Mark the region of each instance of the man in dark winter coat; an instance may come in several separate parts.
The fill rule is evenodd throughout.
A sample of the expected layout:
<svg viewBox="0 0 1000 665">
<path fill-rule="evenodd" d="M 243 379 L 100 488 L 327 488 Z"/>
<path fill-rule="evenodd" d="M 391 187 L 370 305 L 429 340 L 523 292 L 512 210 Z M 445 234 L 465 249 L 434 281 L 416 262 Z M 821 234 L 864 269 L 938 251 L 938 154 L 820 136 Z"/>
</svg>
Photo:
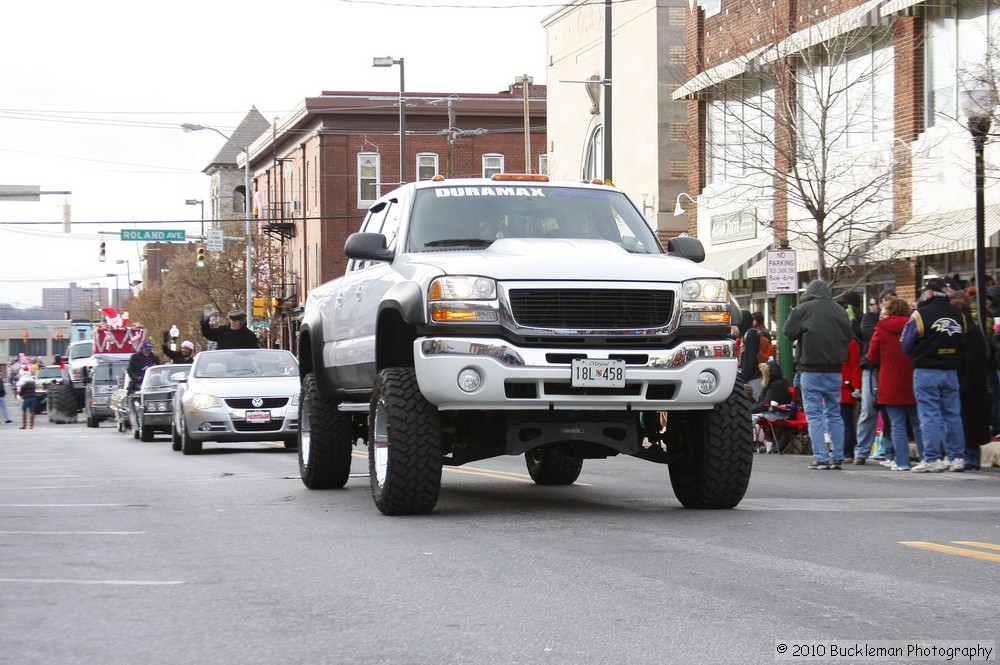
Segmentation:
<svg viewBox="0 0 1000 665">
<path fill-rule="evenodd" d="M 209 317 L 205 316 L 201 319 L 201 332 L 206 339 L 216 342 L 218 350 L 233 349 L 258 349 L 258 341 L 256 335 L 246 327 L 247 320 L 245 312 L 236 310 L 229 313 L 229 326 L 210 327 Z"/>
<path fill-rule="evenodd" d="M 844 450 L 844 430 L 840 407 L 841 368 L 847 359 L 849 341 L 854 338 L 850 322 L 843 308 L 835 302 L 825 281 L 817 279 L 809 284 L 797 307 L 792 310 L 782 330 L 786 338 L 797 342 L 796 368 L 799 374 L 802 399 L 809 425 L 809 433 L 815 458 L 809 469 L 840 469 L 843 462 Z M 825 440 L 828 433 L 833 451 L 827 451 Z"/>
<path fill-rule="evenodd" d="M 904 351 L 911 357 L 914 367 L 913 384 L 923 433 L 924 459 L 910 471 L 920 473 L 964 470 L 965 442 L 961 417 L 960 391 L 958 370 L 961 366 L 966 322 L 964 315 L 950 304 L 944 280 L 936 278 L 927 281 L 917 306 L 903 330 L 901 342 Z M 942 458 L 947 454 L 950 464 L 945 464 Z"/>
<path fill-rule="evenodd" d="M 130 383 L 127 389 L 131 392 L 138 390 L 141 385 L 146 369 L 151 366 L 161 364 L 161 360 L 157 355 L 153 353 L 153 344 L 147 340 L 141 343 L 138 351 L 134 353 L 130 356 L 127 372 L 130 379 Z"/>
</svg>

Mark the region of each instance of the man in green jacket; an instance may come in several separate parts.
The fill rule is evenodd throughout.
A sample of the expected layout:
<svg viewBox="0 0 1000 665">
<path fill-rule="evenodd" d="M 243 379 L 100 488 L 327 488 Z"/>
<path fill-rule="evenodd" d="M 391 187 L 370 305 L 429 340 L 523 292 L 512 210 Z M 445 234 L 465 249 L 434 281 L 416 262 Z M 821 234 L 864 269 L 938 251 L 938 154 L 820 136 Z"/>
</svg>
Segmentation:
<svg viewBox="0 0 1000 665">
<path fill-rule="evenodd" d="M 809 284 L 797 307 L 792 310 L 782 332 L 788 340 L 797 341 L 796 363 L 802 400 L 808 422 L 809 434 L 815 459 L 807 468 L 824 470 L 841 468 L 844 452 L 844 429 L 840 409 L 841 366 L 846 362 L 849 342 L 853 337 L 852 328 L 844 309 L 833 300 L 829 287 L 825 281 L 818 279 Z M 832 450 L 832 457 L 826 446 L 824 434 L 829 434 Z"/>
</svg>

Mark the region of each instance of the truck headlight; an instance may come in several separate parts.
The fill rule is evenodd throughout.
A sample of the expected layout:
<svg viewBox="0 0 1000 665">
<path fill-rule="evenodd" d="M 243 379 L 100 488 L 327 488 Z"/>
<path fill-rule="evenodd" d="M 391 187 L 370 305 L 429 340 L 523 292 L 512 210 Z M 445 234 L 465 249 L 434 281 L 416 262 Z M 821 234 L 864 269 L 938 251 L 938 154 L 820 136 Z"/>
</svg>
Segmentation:
<svg viewBox="0 0 1000 665">
<path fill-rule="evenodd" d="M 682 324 L 697 324 L 730 325 L 729 296 L 727 285 L 723 279 L 713 278 L 701 278 L 684 281 L 682 285 Z"/>
<path fill-rule="evenodd" d="M 499 319 L 496 282 L 492 279 L 474 276 L 448 276 L 435 279 L 429 286 L 428 293 L 431 320 L 437 322 L 497 322 Z"/>
</svg>

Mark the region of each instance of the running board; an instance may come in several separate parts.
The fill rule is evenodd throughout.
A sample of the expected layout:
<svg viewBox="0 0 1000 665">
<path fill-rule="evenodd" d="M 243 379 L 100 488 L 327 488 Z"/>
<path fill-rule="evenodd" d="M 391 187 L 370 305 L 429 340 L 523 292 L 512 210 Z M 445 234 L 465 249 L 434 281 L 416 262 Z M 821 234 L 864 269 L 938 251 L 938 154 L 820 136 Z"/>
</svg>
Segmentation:
<svg viewBox="0 0 1000 665">
<path fill-rule="evenodd" d="M 345 412 L 363 412 L 367 413 L 369 411 L 370 405 L 367 403 L 342 402 L 338 404 L 338 411 Z"/>
</svg>

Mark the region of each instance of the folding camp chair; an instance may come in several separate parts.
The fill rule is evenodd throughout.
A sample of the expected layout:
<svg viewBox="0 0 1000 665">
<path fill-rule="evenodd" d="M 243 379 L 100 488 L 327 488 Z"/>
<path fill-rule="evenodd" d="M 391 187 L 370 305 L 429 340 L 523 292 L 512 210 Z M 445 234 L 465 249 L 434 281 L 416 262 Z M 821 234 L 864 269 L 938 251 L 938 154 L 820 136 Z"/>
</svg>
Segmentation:
<svg viewBox="0 0 1000 665">
<path fill-rule="evenodd" d="M 797 388 L 789 388 L 793 400 L 789 404 L 770 406 L 755 419 L 757 423 L 774 444 L 774 451 L 780 454 L 790 453 L 795 454 L 806 454 L 811 452 L 811 445 L 808 434 L 808 423 L 804 410 L 799 402 L 799 394 Z"/>
</svg>

